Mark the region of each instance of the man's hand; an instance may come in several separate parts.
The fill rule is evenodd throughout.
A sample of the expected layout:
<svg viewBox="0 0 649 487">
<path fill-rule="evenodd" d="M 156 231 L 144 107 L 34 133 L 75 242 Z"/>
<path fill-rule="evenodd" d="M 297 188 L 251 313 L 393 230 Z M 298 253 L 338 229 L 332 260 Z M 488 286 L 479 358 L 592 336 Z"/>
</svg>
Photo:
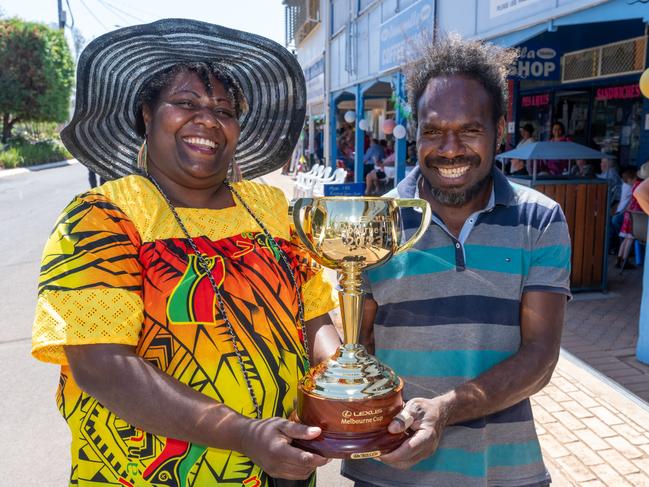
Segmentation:
<svg viewBox="0 0 649 487">
<path fill-rule="evenodd" d="M 316 468 L 327 464 L 330 460 L 320 456 L 291 446 L 292 439 L 313 439 L 320 435 L 321 431 L 319 427 L 309 427 L 280 418 L 272 418 L 261 420 L 251 420 L 242 431 L 241 444 L 239 450 L 265 471 L 269 475 L 273 477 L 294 480 L 306 479 L 314 472 Z"/>
<path fill-rule="evenodd" d="M 448 419 L 448 409 L 440 399 L 436 398 L 431 399 L 415 398 L 407 402 L 403 410 L 388 427 L 390 433 L 395 434 L 403 432 L 410 427 L 414 434 L 395 450 L 380 457 L 382 462 L 399 469 L 407 469 L 433 454 L 437 448 Z"/>
</svg>

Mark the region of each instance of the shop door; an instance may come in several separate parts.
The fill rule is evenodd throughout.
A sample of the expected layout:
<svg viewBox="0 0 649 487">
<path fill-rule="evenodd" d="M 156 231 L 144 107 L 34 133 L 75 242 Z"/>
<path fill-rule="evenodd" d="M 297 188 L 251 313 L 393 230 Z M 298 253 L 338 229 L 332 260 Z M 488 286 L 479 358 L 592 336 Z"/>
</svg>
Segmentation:
<svg viewBox="0 0 649 487">
<path fill-rule="evenodd" d="M 588 130 L 588 116 L 590 97 L 590 91 L 586 90 L 576 91 L 569 91 L 557 92 L 555 96 L 554 115 L 554 121 L 562 123 L 566 130 L 566 135 L 573 141 L 581 144 L 590 146 Z"/>
</svg>

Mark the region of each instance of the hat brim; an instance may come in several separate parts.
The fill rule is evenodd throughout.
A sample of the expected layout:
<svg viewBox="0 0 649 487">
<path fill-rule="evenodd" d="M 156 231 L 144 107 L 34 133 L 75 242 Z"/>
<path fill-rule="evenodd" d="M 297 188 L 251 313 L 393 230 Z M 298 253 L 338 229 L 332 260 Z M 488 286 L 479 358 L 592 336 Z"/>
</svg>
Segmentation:
<svg viewBox="0 0 649 487">
<path fill-rule="evenodd" d="M 164 19 L 153 23 L 128 27 L 110 32 L 92 41 L 83 51 L 78 62 L 76 100 L 74 116 L 61 133 L 62 140 L 73 156 L 89 168 L 108 180 L 134 173 L 138 151 L 143 141 L 135 131 L 137 96 L 144 85 L 163 71 L 180 62 L 217 62 L 224 65 L 241 86 L 250 108 L 240 121 L 241 133 L 236 152 L 236 159 L 244 178 L 254 178 L 282 167 L 289 159 L 303 127 L 306 107 L 306 92 L 303 72 L 294 55 L 272 40 L 257 35 L 189 19 Z"/>
</svg>

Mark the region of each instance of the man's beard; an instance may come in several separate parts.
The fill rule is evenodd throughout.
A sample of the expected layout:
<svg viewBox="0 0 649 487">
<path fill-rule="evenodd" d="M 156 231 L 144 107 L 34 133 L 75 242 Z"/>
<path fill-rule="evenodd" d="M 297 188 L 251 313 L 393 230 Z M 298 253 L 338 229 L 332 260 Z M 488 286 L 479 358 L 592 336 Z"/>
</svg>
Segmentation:
<svg viewBox="0 0 649 487">
<path fill-rule="evenodd" d="M 484 177 L 468 188 L 463 190 L 441 189 L 433 186 L 429 181 L 425 180 L 428 184 L 430 193 L 433 198 L 442 205 L 452 207 L 461 207 L 479 195 L 489 183 L 491 180 L 491 170 Z M 463 162 L 469 163 L 473 168 L 478 167 L 481 162 L 479 156 L 472 156 L 454 160 L 454 165 L 458 165 Z M 439 158 L 427 162 L 428 167 L 435 167 L 434 161 L 439 161 Z M 448 164 L 436 164 L 444 166 L 451 166 Z"/>
</svg>

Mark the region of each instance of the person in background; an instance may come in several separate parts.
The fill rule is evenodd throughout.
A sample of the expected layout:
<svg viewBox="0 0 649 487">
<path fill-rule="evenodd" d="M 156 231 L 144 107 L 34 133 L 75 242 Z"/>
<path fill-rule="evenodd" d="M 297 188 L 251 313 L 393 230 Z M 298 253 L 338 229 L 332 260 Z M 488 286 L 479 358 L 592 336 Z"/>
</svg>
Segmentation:
<svg viewBox="0 0 649 487">
<path fill-rule="evenodd" d="M 105 180 L 100 176 L 99 176 L 94 172 L 92 170 L 88 170 L 88 176 L 89 184 L 91 189 L 103 184 L 104 184 Z M 99 179 L 99 181 L 96 180 Z"/>
<path fill-rule="evenodd" d="M 525 176 L 530 175 L 526 167 L 525 161 L 518 159 L 512 159 L 511 161 L 510 176 Z"/>
<path fill-rule="evenodd" d="M 591 178 L 595 177 L 595 171 L 592 163 L 583 159 L 578 159 L 575 164 L 571 168 L 568 175 L 584 178 Z"/>
<path fill-rule="evenodd" d="M 519 133 L 521 137 L 521 139 L 515 147 L 518 148 L 530 143 L 535 142 L 534 134 L 535 130 L 533 125 L 530 123 L 526 123 L 519 129 Z M 525 174 L 517 174 L 520 175 L 528 175 L 532 173 L 533 167 L 533 160 L 528 160 L 523 162 L 525 170 Z M 512 158 L 510 170 L 510 174 L 513 174 L 515 165 L 518 169 L 515 170 L 521 172 L 520 163 L 514 163 L 514 160 Z"/>
<path fill-rule="evenodd" d="M 637 171 L 635 167 L 627 166 L 622 169 L 621 176 L 623 183 L 621 189 L 621 196 L 617 206 L 612 209 L 608 234 L 609 242 L 609 254 L 615 255 L 619 247 L 619 234 L 624 218 L 625 212 L 631 200 L 633 191 L 633 184 L 636 179 Z"/>
<path fill-rule="evenodd" d="M 600 166 L 601 172 L 595 176 L 598 178 L 607 180 L 609 185 L 609 196 L 611 205 L 617 205 L 621 198 L 622 180 L 618 172 L 617 167 L 614 161 L 614 156 L 610 155 L 606 155 L 601 161 Z"/>
<path fill-rule="evenodd" d="M 633 222 L 631 212 L 643 211 L 634 194 L 637 188 L 649 175 L 649 162 L 643 165 L 637 172 L 636 178 L 632 187 L 632 195 L 629 203 L 624 213 L 624 216 L 619 235 L 622 240 L 618 252 L 616 267 L 620 268 L 624 266 L 633 267 L 627 261 L 631 251 L 634 239 L 633 230 Z"/>
<path fill-rule="evenodd" d="M 561 176 L 568 167 L 568 160 L 546 160 L 545 165 L 550 175 Z M 561 142 L 570 140 L 565 134 L 565 128 L 562 122 L 555 122 L 552 126 L 552 135 L 549 141 L 556 142 Z"/>
</svg>

